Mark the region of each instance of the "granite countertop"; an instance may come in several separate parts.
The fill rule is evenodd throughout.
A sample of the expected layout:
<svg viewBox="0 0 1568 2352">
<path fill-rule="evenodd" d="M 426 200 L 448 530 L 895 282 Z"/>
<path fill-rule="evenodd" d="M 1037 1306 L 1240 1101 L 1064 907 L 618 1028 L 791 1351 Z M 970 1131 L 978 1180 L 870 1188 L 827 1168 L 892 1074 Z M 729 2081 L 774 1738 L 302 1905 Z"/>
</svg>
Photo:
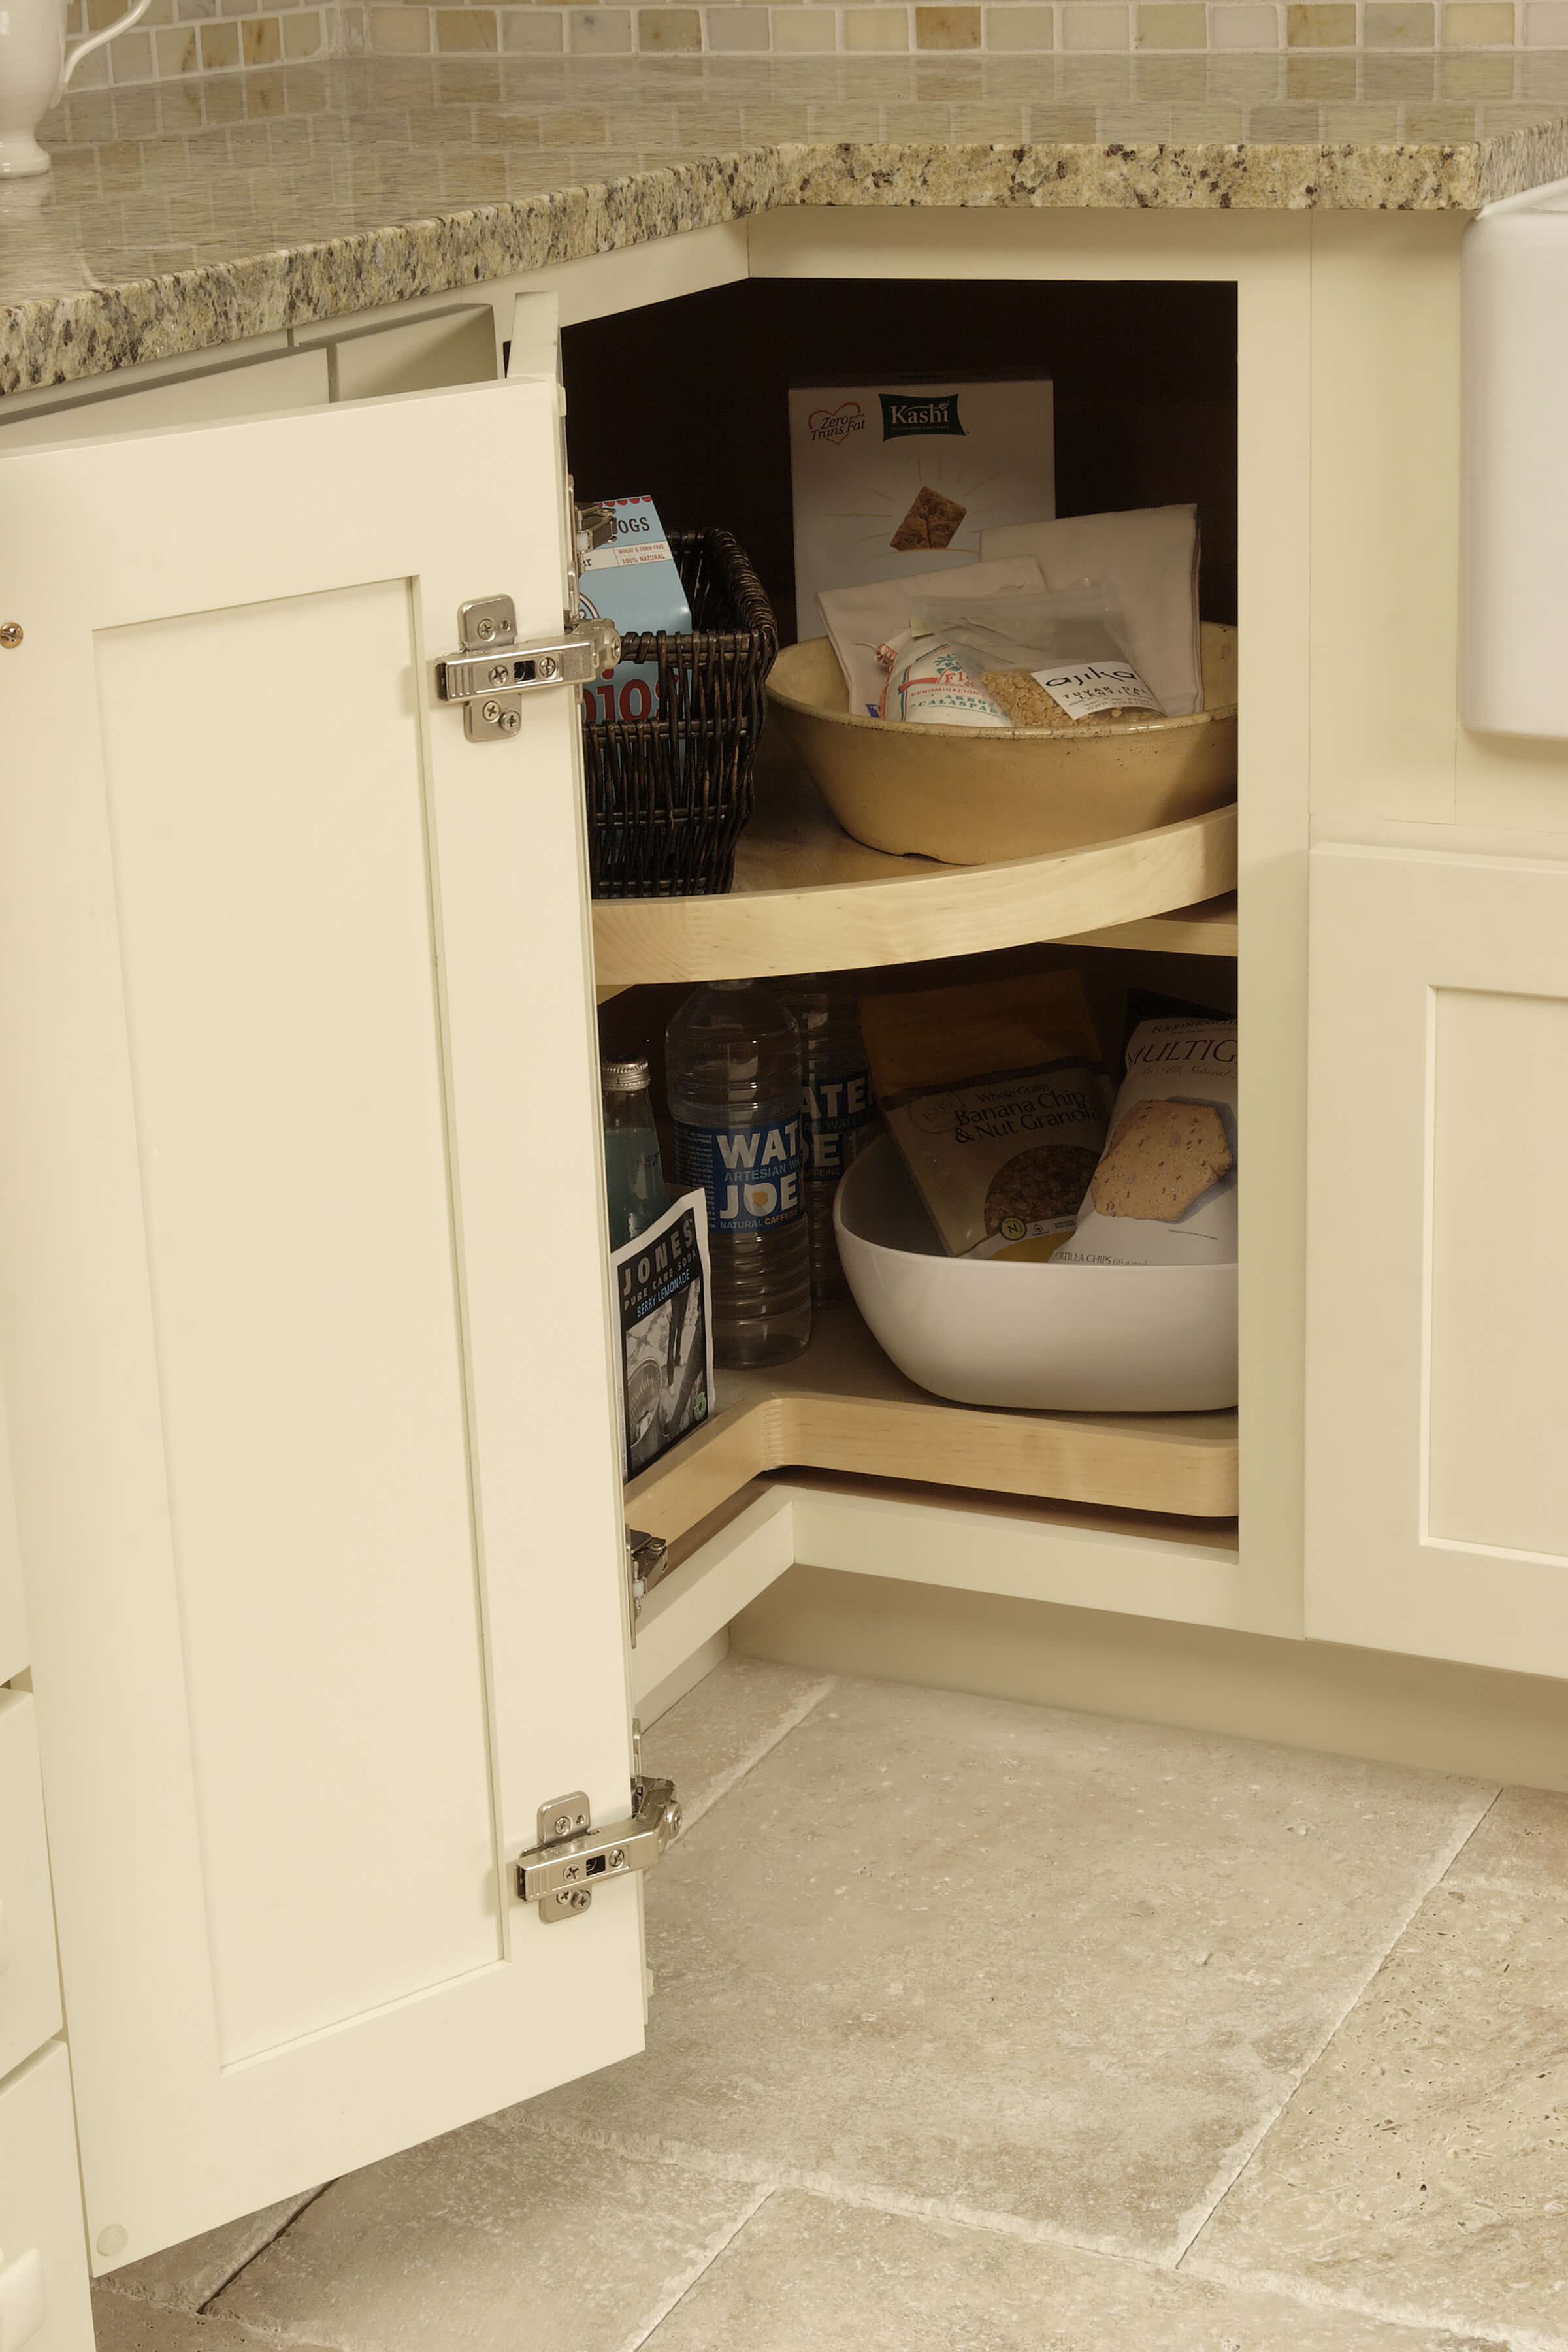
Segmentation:
<svg viewBox="0 0 1568 2352">
<path fill-rule="evenodd" d="M 85 378 L 115 368 L 794 205 L 1460 210 L 1568 173 L 1568 52 L 1534 53 L 1512 59 L 1509 96 L 1478 101 L 1443 81 L 1447 60 L 1367 53 L 1356 59 L 1354 95 L 1320 101 L 1301 86 L 1297 61 L 1254 56 L 978 58 L 402 60 L 361 58 L 72 96 L 42 130 L 57 163 L 47 181 L 0 183 L 0 394 Z"/>
</svg>

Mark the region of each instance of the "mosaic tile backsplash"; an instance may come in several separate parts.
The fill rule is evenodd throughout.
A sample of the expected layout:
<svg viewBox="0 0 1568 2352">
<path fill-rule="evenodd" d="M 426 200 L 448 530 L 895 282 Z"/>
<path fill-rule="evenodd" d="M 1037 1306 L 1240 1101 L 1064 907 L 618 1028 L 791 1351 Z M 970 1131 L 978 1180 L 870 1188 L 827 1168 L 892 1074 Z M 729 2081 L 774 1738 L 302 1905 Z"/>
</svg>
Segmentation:
<svg viewBox="0 0 1568 2352">
<path fill-rule="evenodd" d="M 704 5 L 560 5 L 546 0 L 502 0 L 496 5 L 449 5 L 440 0 L 306 0 L 257 10 L 255 0 L 155 0 L 137 26 L 86 60 L 72 89 L 131 86 L 346 55 L 459 58 L 531 54 L 607 57 L 667 53 L 807 58 L 826 54 L 1134 54 L 1178 57 L 1194 52 L 1277 54 L 1290 66 L 1304 95 L 1331 96 L 1359 52 L 1426 54 L 1463 66 L 1464 96 L 1479 99 L 1512 96 L 1515 53 L 1568 48 L 1568 0 L 704 0 Z M 71 30 L 98 29 L 123 12 L 124 0 L 68 0 Z"/>
</svg>

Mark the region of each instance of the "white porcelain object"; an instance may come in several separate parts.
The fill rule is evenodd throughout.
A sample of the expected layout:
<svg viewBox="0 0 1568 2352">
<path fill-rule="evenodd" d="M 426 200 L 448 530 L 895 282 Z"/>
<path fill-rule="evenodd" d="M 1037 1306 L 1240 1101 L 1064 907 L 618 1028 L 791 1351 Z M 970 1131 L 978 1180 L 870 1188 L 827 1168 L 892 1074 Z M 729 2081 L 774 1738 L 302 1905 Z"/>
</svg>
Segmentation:
<svg viewBox="0 0 1568 2352">
<path fill-rule="evenodd" d="M 68 47 L 65 25 L 67 0 L 0 0 L 0 178 L 23 178 L 49 171 L 52 160 L 35 137 L 37 124 L 58 100 L 83 58 L 135 23 L 144 14 L 152 0 L 139 0 L 114 24 Z"/>
<path fill-rule="evenodd" d="M 979 1405 L 1084 1411 L 1174 1412 L 1226 1408 L 1237 1402 L 1237 1265 L 1100 1267 L 946 1257 L 891 1138 L 882 1137 L 858 1158 L 838 1188 L 834 1223 L 844 1269 L 860 1312 L 879 1343 L 907 1377 L 940 1396 Z"/>
<path fill-rule="evenodd" d="M 1460 714 L 1474 730 L 1550 738 L 1568 738 L 1568 667 L 1562 658 L 1568 617 L 1568 432 L 1564 431 L 1564 384 L 1568 380 L 1568 182 L 1557 182 L 1485 206 L 1465 234 L 1462 249 Z"/>
</svg>

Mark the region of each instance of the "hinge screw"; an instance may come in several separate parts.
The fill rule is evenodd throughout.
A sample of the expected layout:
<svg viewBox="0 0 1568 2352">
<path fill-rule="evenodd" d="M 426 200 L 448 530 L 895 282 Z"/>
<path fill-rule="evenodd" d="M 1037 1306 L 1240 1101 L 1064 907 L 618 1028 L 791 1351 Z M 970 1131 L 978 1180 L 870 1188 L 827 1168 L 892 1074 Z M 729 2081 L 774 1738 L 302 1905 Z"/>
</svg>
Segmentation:
<svg viewBox="0 0 1568 2352">
<path fill-rule="evenodd" d="M 544 655 L 539 657 L 539 675 L 541 679 L 548 681 L 555 677 L 557 672 L 557 664 L 553 656 Z"/>
<path fill-rule="evenodd" d="M 508 671 L 506 666 L 500 664 L 491 666 L 488 675 L 489 682 L 493 686 L 502 686 L 508 682 Z"/>
<path fill-rule="evenodd" d="M 482 616 L 475 625 L 475 632 L 478 638 L 483 643 L 487 643 L 495 637 L 496 625 L 493 619 Z"/>
<path fill-rule="evenodd" d="M 571 1816 L 562 1812 L 555 1817 L 552 1825 L 554 1834 L 558 1837 L 563 1837 L 571 1832 L 573 1823 Z"/>
<path fill-rule="evenodd" d="M 572 1908 L 579 1911 L 586 1909 L 591 1902 L 591 1892 L 586 1889 L 579 1888 L 572 1891 L 568 1898 Z"/>
<path fill-rule="evenodd" d="M 485 721 L 492 725 L 500 725 L 502 717 L 501 707 L 499 702 L 490 699 L 484 702 L 481 708 L 481 715 Z"/>
<path fill-rule="evenodd" d="M 0 625 L 0 647 L 14 649 L 22 644 L 24 633 L 21 625 L 14 622 L 7 622 Z"/>
<path fill-rule="evenodd" d="M 516 709 L 508 709 L 501 712 L 500 721 L 502 731 L 511 734 L 519 731 L 521 724 L 521 715 Z"/>
<path fill-rule="evenodd" d="M 617 1847 L 611 1851 L 607 1858 L 609 1870 L 614 1871 L 623 1868 L 626 1863 L 624 1849 Z"/>
</svg>

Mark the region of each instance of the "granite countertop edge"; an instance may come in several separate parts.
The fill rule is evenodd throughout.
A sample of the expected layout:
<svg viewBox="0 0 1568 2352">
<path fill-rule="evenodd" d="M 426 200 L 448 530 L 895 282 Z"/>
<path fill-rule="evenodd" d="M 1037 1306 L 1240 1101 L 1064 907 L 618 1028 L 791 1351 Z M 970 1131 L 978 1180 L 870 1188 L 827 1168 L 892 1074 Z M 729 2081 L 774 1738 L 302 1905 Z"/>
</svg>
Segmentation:
<svg viewBox="0 0 1568 2352">
<path fill-rule="evenodd" d="M 1064 143 L 859 142 L 761 145 L 689 162 L 654 163 L 615 179 L 573 184 L 503 203 L 445 210 L 343 236 L 18 303 L 0 311 L 0 394 L 88 380 L 126 364 L 188 354 L 262 334 L 792 207 L 997 207 L 1082 209 L 1473 211 L 1496 199 L 1568 175 L 1568 121 L 1461 143 Z"/>
</svg>

